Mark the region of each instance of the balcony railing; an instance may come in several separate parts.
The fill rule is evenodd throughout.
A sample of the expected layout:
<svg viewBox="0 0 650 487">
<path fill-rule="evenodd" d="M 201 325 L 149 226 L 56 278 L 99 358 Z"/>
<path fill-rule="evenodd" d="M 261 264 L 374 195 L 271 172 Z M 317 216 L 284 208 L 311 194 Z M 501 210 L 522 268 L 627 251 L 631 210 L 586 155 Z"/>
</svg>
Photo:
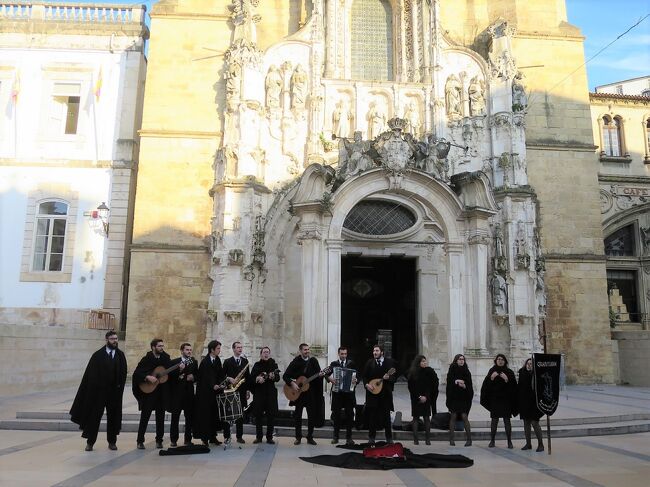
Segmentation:
<svg viewBox="0 0 650 487">
<path fill-rule="evenodd" d="M 79 23 L 135 24 L 144 24 L 144 14 L 146 9 L 145 5 L 135 5 L 119 4 L 111 5 L 103 4 L 65 3 L 43 2 L 0 2 L 0 20 L 30 20 Z"/>
</svg>

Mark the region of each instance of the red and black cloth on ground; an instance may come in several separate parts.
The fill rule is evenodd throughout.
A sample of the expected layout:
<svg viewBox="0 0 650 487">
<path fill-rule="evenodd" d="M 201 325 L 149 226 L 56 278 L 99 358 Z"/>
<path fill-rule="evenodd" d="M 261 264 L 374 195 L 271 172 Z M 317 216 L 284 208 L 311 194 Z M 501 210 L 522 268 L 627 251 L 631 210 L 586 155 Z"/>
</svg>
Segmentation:
<svg viewBox="0 0 650 487">
<path fill-rule="evenodd" d="M 446 455 L 433 453 L 417 454 L 404 448 L 405 459 L 393 458 L 365 458 L 362 453 L 348 452 L 337 455 L 319 455 L 311 457 L 299 457 L 301 460 L 319 465 L 350 469 L 369 470 L 384 470 L 414 468 L 466 468 L 473 465 L 473 460 L 463 455 Z M 366 443 L 349 446 L 341 445 L 337 448 L 361 451 L 371 445 Z M 386 442 L 376 442 L 377 447 L 383 446 Z"/>
</svg>

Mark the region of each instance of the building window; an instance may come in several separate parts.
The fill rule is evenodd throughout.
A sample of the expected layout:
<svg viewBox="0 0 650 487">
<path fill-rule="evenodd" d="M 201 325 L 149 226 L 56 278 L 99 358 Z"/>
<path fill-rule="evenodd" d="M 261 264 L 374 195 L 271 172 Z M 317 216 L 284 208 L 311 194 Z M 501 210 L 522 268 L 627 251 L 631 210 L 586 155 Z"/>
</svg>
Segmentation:
<svg viewBox="0 0 650 487">
<path fill-rule="evenodd" d="M 628 225 L 618 230 L 606 238 L 604 242 L 605 246 L 605 254 L 608 256 L 632 256 L 636 255 L 635 248 L 635 240 L 634 225 Z"/>
<path fill-rule="evenodd" d="M 57 135 L 63 134 L 68 135 L 73 135 L 77 134 L 79 117 L 81 85 L 78 83 L 68 83 L 56 82 L 53 87 L 52 98 L 50 110 L 50 127 L 53 133 Z"/>
<path fill-rule="evenodd" d="M 616 93 L 620 95 L 623 95 L 623 86 L 621 85 L 616 85 Z"/>
<path fill-rule="evenodd" d="M 360 234 L 377 236 L 380 235 L 388 235 L 400 233 L 412 227 L 416 224 L 417 219 L 415 215 L 406 207 L 396 203 L 387 201 L 362 201 L 355 205 L 347 215 L 343 225 L 346 229 Z"/>
<path fill-rule="evenodd" d="M 351 60 L 352 78 L 362 80 L 377 80 L 384 81 L 393 79 L 393 36 L 392 9 L 388 0 L 354 0 L 352 5 L 351 18 Z"/>
<path fill-rule="evenodd" d="M 36 219 L 36 224 L 34 238 L 34 249 L 32 265 L 32 271 L 37 272 L 58 272 L 62 270 L 65 245 L 65 241 L 68 211 L 68 204 L 60 201 L 47 201 L 39 204 Z"/>
<path fill-rule="evenodd" d="M 615 157 L 620 157 L 622 154 L 621 119 L 617 117 L 612 118 L 608 116 L 603 116 L 602 121 L 603 149 L 602 154 L 606 156 Z"/>
<path fill-rule="evenodd" d="M 622 321 L 641 322 L 638 306 L 637 271 L 633 270 L 625 270 L 607 269 L 607 279 L 608 293 L 610 296 L 610 305 L 616 314 L 616 321 Z M 612 289 L 618 290 L 613 294 Z M 617 293 L 620 298 L 616 297 Z"/>
</svg>

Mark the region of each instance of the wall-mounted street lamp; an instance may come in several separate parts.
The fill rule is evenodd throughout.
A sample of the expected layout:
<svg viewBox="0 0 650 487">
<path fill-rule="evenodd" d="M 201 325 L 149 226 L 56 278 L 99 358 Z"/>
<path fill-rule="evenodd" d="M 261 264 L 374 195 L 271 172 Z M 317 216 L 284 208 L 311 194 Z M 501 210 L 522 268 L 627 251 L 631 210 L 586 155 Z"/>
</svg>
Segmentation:
<svg viewBox="0 0 650 487">
<path fill-rule="evenodd" d="M 110 211 L 109 207 L 103 201 L 97 208 L 97 209 L 92 212 L 92 219 L 99 219 L 102 223 L 105 235 L 108 237 L 109 233 L 109 219 L 108 221 Z"/>
</svg>

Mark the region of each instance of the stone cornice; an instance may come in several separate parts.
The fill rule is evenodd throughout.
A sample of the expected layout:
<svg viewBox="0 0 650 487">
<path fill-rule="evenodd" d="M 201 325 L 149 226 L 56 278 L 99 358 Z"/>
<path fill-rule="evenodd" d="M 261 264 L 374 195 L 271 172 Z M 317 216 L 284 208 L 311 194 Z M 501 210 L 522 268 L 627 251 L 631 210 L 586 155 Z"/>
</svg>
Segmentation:
<svg viewBox="0 0 650 487">
<path fill-rule="evenodd" d="M 164 19 L 187 20 L 195 20 L 218 21 L 227 21 L 230 19 L 230 15 L 226 14 L 211 14 L 201 13 L 179 12 L 167 13 L 161 12 L 157 12 L 155 6 L 150 15 L 151 19 L 158 18 Z"/>
<path fill-rule="evenodd" d="M 595 103 L 599 102 L 606 104 L 613 101 L 619 104 L 632 104 L 636 105 L 641 104 L 646 105 L 650 105 L 650 97 L 646 96 L 636 95 L 624 95 L 609 93 L 593 93 L 589 93 L 590 102 Z"/>
<path fill-rule="evenodd" d="M 0 167 L 6 167 L 29 168 L 35 167 L 48 168 L 109 168 L 131 168 L 135 165 L 133 161 L 127 161 L 121 160 L 117 161 L 105 160 L 96 161 L 92 160 L 61 160 L 35 161 L 27 159 L 0 158 Z"/>
<path fill-rule="evenodd" d="M 148 242 L 143 243 L 134 243 L 130 245 L 130 250 L 132 253 L 137 252 L 172 253 L 210 253 L 210 247 L 202 245 L 179 245 L 162 243 Z"/>
<path fill-rule="evenodd" d="M 581 152 L 595 152 L 598 148 L 598 146 L 590 144 L 584 144 L 572 142 L 567 142 L 565 143 L 553 141 L 527 141 L 526 148 L 530 150 L 562 151 Z"/>
<path fill-rule="evenodd" d="M 614 175 L 607 175 L 599 174 L 598 177 L 599 182 L 608 183 L 633 183 L 650 184 L 650 176 L 636 176 Z"/>
<path fill-rule="evenodd" d="M 594 254 L 562 254 L 548 253 L 543 255 L 547 263 L 556 263 L 564 262 L 562 263 L 570 262 L 574 263 L 595 262 L 606 262 L 607 258 L 606 255 L 602 254 L 598 255 Z"/>
<path fill-rule="evenodd" d="M 213 139 L 222 137 L 223 133 L 220 131 L 202 131 L 180 130 L 150 129 L 141 129 L 137 132 L 141 137 L 160 138 L 183 138 L 206 139 Z"/>
</svg>

